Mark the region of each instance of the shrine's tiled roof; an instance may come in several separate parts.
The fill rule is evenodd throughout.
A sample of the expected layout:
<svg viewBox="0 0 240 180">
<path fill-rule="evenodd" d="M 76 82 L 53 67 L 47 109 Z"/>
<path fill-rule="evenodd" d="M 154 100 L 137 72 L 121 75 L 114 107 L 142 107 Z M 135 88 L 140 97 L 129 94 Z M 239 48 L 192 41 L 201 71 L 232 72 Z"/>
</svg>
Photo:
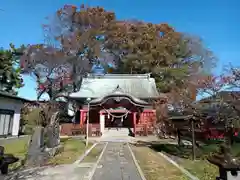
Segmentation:
<svg viewBox="0 0 240 180">
<path fill-rule="evenodd" d="M 155 79 L 150 77 L 150 74 L 116 74 L 96 75 L 90 74 L 85 78 L 83 80 L 82 85 L 79 91 L 75 93 L 71 93 L 69 97 L 76 98 L 100 98 L 111 94 L 117 87 L 121 88 L 122 92 L 128 95 L 138 98 L 142 99 L 155 98 L 159 96 L 159 94 L 156 87 L 155 80 Z"/>
<path fill-rule="evenodd" d="M 123 99 L 127 99 L 131 101 L 131 103 L 137 105 L 147 106 L 150 104 L 140 99 L 128 94 L 124 93 L 123 89 L 121 89 L 118 85 L 117 88 L 112 92 L 103 97 L 97 98 L 91 101 L 90 102 L 91 105 L 98 105 L 104 102 L 105 101 L 106 101 L 110 98 L 115 98 L 113 99 L 120 102 Z"/>
</svg>

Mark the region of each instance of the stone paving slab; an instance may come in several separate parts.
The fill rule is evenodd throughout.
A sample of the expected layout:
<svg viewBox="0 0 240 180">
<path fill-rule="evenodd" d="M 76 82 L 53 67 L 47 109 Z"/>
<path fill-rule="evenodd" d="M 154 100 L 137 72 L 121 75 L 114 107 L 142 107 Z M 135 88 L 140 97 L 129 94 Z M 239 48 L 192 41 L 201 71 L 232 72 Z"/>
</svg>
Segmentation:
<svg viewBox="0 0 240 180">
<path fill-rule="evenodd" d="M 103 155 L 93 176 L 92 180 L 141 180 L 141 178 L 135 165 L 132 157 L 128 147 L 127 143 L 112 142 L 109 142 Z"/>
</svg>

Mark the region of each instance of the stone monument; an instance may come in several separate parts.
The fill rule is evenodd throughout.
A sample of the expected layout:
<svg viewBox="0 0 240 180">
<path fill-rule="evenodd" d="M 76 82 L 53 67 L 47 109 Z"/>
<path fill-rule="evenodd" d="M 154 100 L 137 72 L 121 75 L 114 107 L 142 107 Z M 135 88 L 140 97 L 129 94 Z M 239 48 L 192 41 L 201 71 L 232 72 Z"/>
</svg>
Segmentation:
<svg viewBox="0 0 240 180">
<path fill-rule="evenodd" d="M 47 139 L 45 151 L 51 156 L 53 156 L 62 151 L 63 149 L 63 148 L 60 144 L 60 133 L 59 116 L 58 118 L 59 113 L 57 112 L 55 112 L 51 118 L 50 123 L 47 127 L 46 130 Z"/>
<path fill-rule="evenodd" d="M 51 113 L 50 108 L 45 108 L 46 112 L 43 111 L 42 117 L 39 122 L 36 123 L 38 127 L 35 127 L 34 132 L 31 138 L 29 145 L 27 157 L 27 165 L 30 166 L 39 166 L 45 164 L 45 163 L 49 158 L 62 150 L 62 148 L 60 148 L 60 135 L 59 130 L 60 132 L 59 119 L 59 112 Z"/>
<path fill-rule="evenodd" d="M 44 128 L 41 126 L 37 126 L 36 128 L 35 126 L 34 132 L 29 143 L 28 151 L 27 156 L 27 165 L 35 166 L 39 165 L 43 163 L 47 157 L 45 157 L 46 155 L 44 153 Z"/>
</svg>

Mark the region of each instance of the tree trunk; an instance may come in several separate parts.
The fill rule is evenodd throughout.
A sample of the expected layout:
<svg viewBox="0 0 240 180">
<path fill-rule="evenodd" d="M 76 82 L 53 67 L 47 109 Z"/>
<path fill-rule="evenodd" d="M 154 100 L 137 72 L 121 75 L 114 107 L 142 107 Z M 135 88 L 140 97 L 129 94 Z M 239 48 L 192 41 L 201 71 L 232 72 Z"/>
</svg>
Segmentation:
<svg viewBox="0 0 240 180">
<path fill-rule="evenodd" d="M 177 129 L 177 133 L 178 145 L 181 146 L 182 145 L 181 134 L 179 129 Z"/>
<path fill-rule="evenodd" d="M 225 130 L 225 142 L 228 147 L 231 147 L 233 144 L 233 128 L 229 128 Z"/>
<path fill-rule="evenodd" d="M 195 160 L 196 158 L 196 146 L 195 141 L 196 143 L 195 138 L 195 124 L 193 120 L 191 120 L 191 124 L 192 138 L 192 159 Z"/>
</svg>

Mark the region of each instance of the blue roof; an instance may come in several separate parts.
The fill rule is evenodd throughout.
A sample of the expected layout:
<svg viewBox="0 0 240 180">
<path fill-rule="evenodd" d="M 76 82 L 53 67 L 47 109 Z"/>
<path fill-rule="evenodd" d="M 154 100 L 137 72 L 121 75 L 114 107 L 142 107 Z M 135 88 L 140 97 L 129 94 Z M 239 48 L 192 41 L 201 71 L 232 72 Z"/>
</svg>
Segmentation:
<svg viewBox="0 0 240 180">
<path fill-rule="evenodd" d="M 114 69 L 115 67 L 113 64 L 109 63 L 107 63 L 107 67 L 105 68 L 109 68 L 106 70 L 103 65 L 99 64 L 94 64 L 91 70 L 91 73 L 95 74 L 99 74 L 99 75 L 108 73 L 108 70 L 110 69 Z"/>
<path fill-rule="evenodd" d="M 95 74 L 105 74 L 105 70 L 101 64 L 97 65 L 93 65 L 92 69 L 91 70 L 92 73 Z"/>
</svg>

